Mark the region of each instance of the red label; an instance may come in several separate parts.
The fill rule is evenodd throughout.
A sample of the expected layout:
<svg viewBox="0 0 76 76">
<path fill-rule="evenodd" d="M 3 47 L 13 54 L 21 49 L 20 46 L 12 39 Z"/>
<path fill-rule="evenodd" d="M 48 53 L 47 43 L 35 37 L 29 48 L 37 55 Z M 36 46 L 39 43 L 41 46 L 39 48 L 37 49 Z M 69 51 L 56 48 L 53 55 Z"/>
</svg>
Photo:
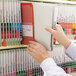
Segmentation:
<svg viewBox="0 0 76 76">
<path fill-rule="evenodd" d="M 3 31 L 1 31 L 1 37 L 3 40 Z"/>
<path fill-rule="evenodd" d="M 12 31 L 10 31 L 10 38 L 12 38 Z"/>
<path fill-rule="evenodd" d="M 17 29 L 15 32 L 15 38 L 17 38 Z"/>
<path fill-rule="evenodd" d="M 20 37 L 20 33 L 19 35 L 20 31 L 18 31 L 18 38 Z"/>
<path fill-rule="evenodd" d="M 53 41 L 53 45 L 56 45 L 56 39 L 54 37 Z"/>
<path fill-rule="evenodd" d="M 14 39 L 14 29 L 12 32 L 13 37 Z"/>
<path fill-rule="evenodd" d="M 9 38 L 9 31 L 7 31 L 7 38 Z"/>
</svg>

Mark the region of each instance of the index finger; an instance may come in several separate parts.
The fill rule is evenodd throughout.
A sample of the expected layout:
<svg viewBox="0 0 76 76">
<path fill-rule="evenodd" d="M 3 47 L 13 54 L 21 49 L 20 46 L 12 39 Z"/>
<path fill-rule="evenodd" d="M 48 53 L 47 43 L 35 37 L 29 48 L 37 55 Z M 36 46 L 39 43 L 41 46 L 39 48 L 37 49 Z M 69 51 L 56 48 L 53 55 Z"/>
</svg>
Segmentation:
<svg viewBox="0 0 76 76">
<path fill-rule="evenodd" d="M 44 29 L 52 34 L 56 31 L 50 27 L 47 27 Z"/>
</svg>

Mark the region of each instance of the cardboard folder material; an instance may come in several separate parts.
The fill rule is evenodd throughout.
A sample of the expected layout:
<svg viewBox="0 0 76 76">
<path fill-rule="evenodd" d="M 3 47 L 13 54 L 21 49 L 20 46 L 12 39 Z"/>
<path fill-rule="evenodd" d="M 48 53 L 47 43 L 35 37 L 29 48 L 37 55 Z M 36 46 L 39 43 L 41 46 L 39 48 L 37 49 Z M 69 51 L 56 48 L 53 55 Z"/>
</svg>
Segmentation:
<svg viewBox="0 0 76 76">
<path fill-rule="evenodd" d="M 34 39 L 34 25 L 33 12 L 33 7 L 32 3 L 21 3 L 21 7 L 22 15 L 22 21 L 23 33 L 23 37 L 22 44 L 28 45 L 29 41 L 33 41 Z"/>
<path fill-rule="evenodd" d="M 34 26 L 35 30 L 35 40 L 39 42 L 45 46 L 48 50 L 51 50 L 51 34 L 45 30 L 45 27 L 49 26 L 52 27 L 53 17 L 54 8 L 52 4 L 42 3 L 40 3 L 36 2 L 38 3 L 33 3 L 34 11 L 34 24 L 35 28 Z"/>
</svg>

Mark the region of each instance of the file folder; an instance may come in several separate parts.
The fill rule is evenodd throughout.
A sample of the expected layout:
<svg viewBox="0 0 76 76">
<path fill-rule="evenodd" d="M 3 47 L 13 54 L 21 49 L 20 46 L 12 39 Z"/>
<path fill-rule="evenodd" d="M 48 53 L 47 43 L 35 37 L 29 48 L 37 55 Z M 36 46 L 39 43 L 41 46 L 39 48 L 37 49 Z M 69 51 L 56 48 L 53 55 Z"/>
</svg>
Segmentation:
<svg viewBox="0 0 76 76">
<path fill-rule="evenodd" d="M 22 15 L 22 25 L 23 35 L 22 44 L 28 45 L 29 43 L 29 41 L 33 41 L 34 39 L 34 24 L 33 11 L 33 4 L 31 3 L 21 3 L 21 7 Z"/>
</svg>

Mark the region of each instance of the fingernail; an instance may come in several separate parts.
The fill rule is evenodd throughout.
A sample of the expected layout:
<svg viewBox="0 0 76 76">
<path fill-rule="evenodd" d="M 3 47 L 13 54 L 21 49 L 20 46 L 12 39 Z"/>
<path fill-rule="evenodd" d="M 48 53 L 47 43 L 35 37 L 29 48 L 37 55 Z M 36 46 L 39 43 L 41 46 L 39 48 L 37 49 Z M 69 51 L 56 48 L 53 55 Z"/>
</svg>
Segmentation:
<svg viewBox="0 0 76 76">
<path fill-rule="evenodd" d="M 43 28 L 46 29 L 48 27 Z"/>
<path fill-rule="evenodd" d="M 57 27 L 59 24 L 56 24 Z"/>
<path fill-rule="evenodd" d="M 47 30 L 49 28 L 47 27 L 43 29 Z"/>
</svg>

